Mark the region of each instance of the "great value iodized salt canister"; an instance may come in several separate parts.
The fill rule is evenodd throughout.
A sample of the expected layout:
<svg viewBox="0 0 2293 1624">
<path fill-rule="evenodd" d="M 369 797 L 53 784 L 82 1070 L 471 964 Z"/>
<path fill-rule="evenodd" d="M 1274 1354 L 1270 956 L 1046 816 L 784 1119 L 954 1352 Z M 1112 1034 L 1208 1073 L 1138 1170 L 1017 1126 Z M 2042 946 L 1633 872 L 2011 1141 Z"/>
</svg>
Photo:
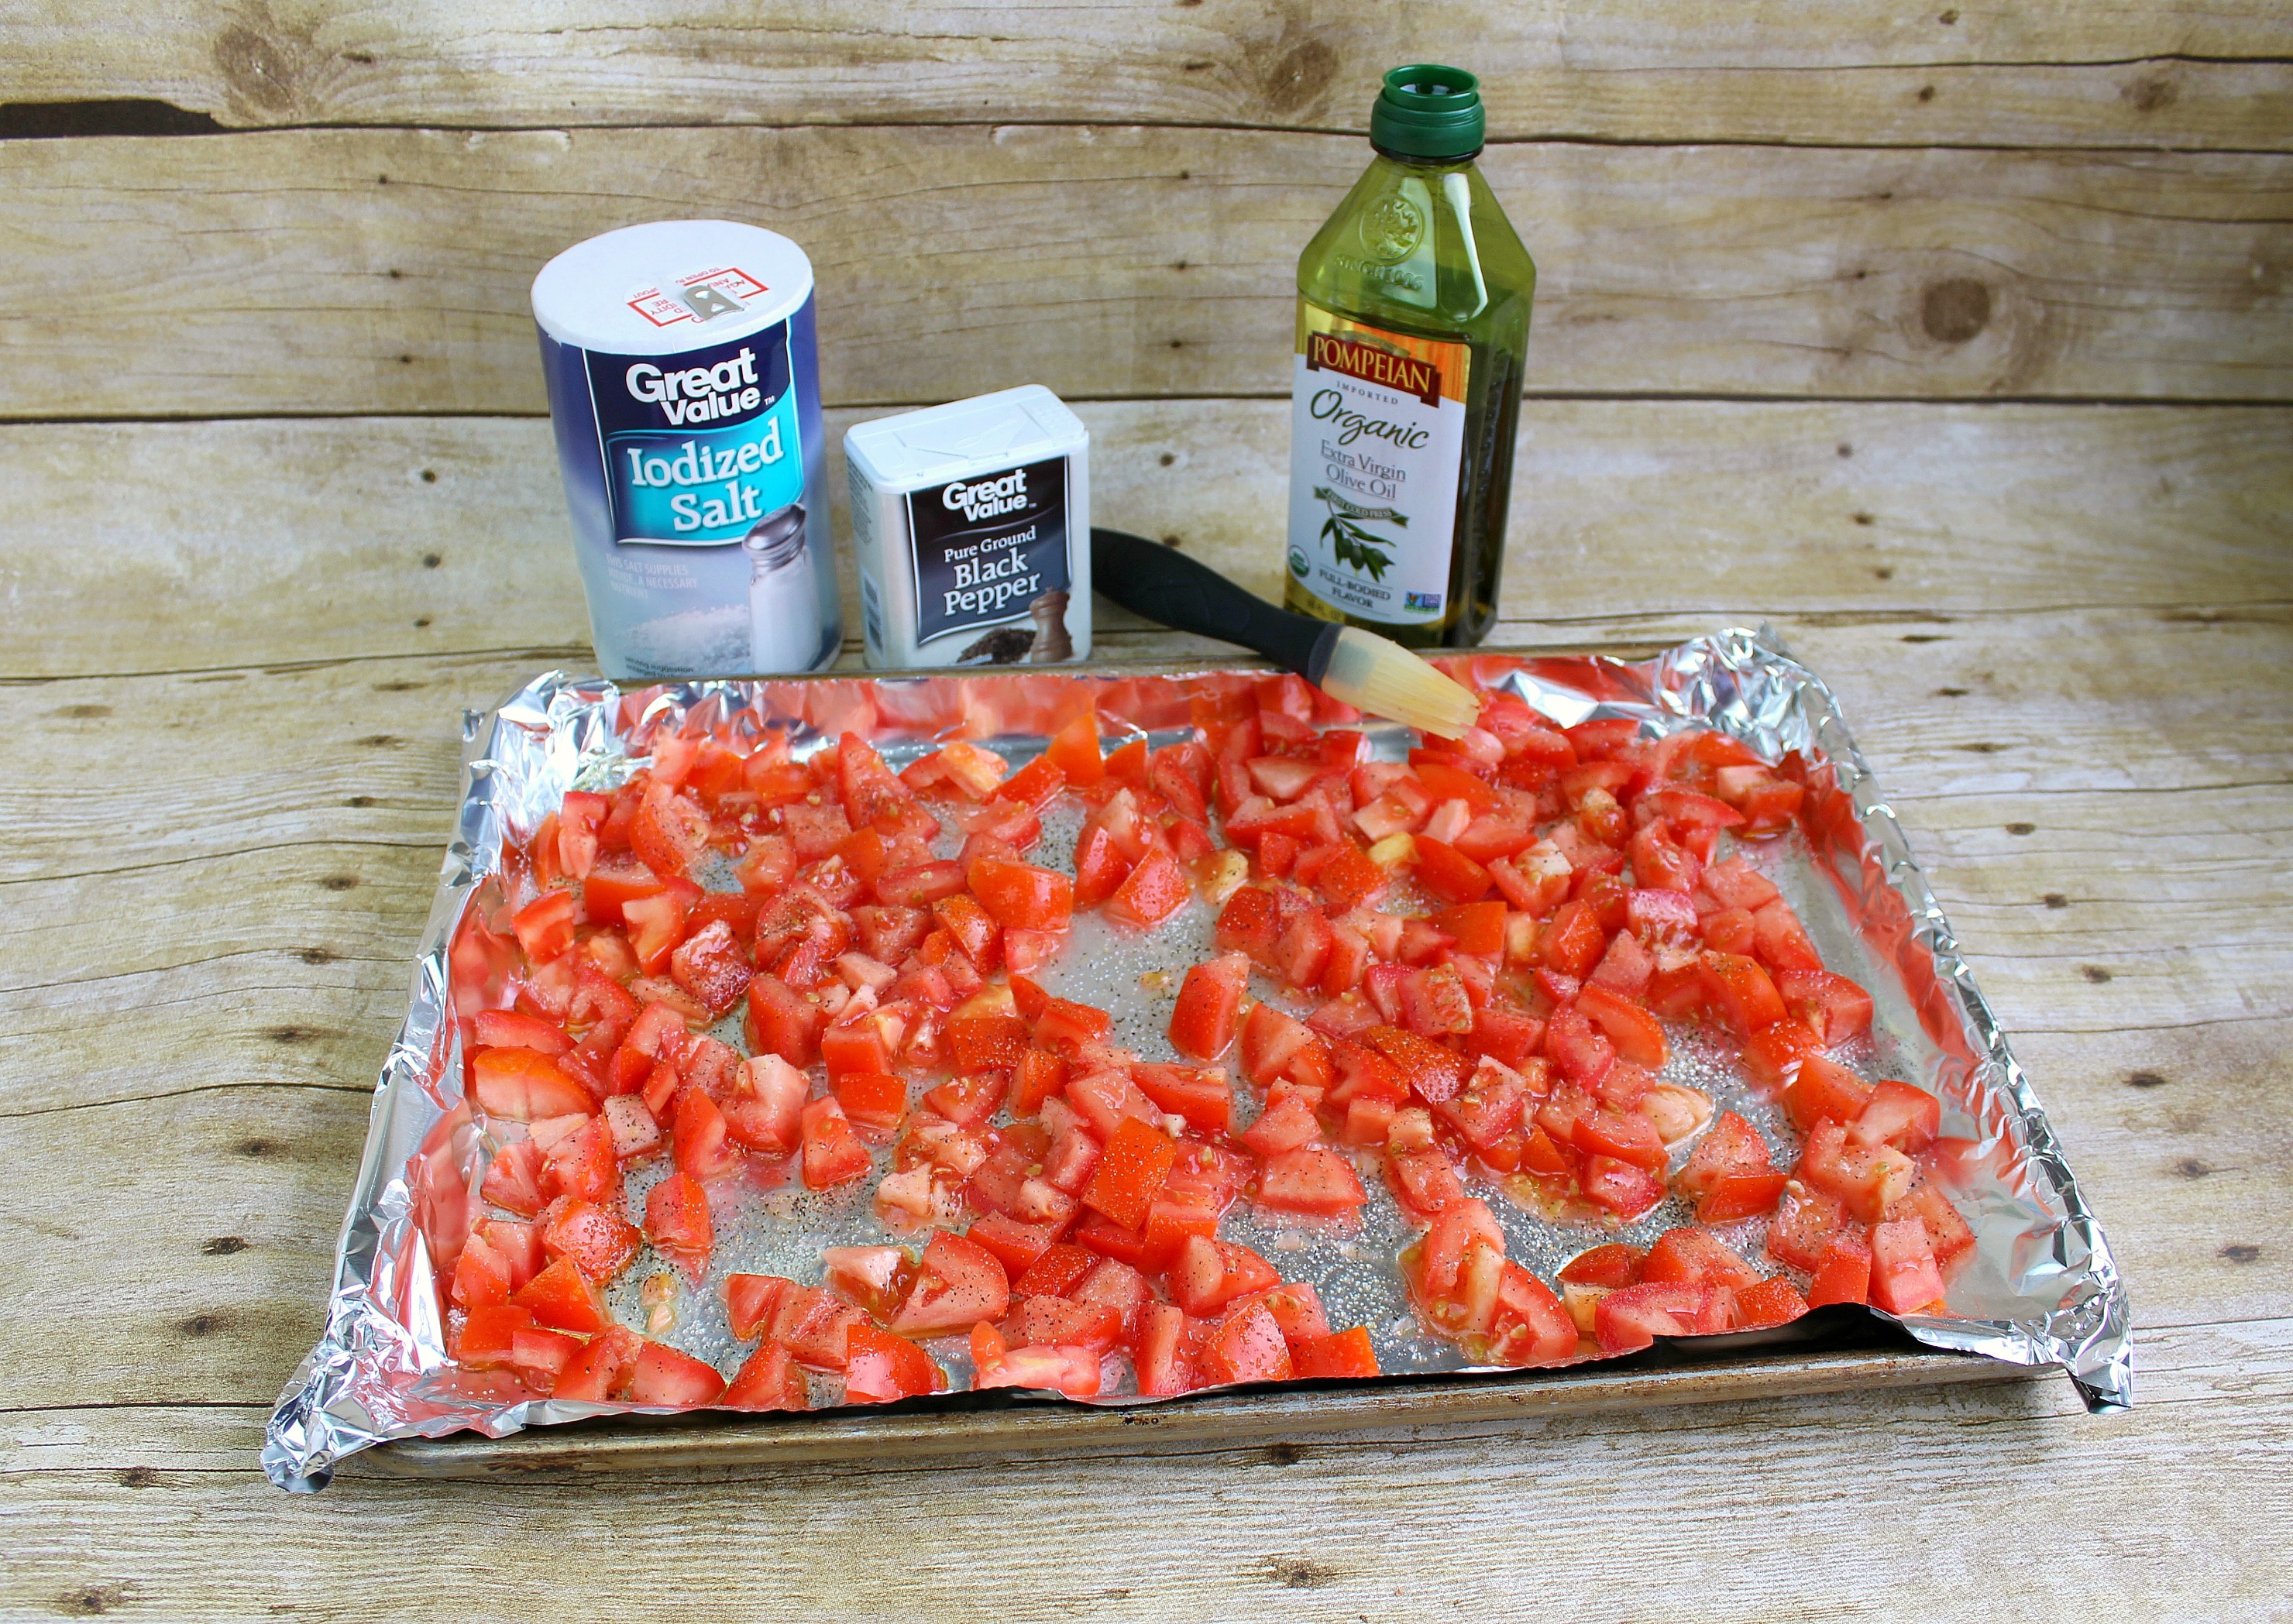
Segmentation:
<svg viewBox="0 0 2293 1624">
<path fill-rule="evenodd" d="M 532 293 L 555 431 L 596 651 L 605 674 L 617 680 L 796 672 L 828 665 L 841 644 L 841 621 L 823 474 L 825 444 L 819 400 L 811 263 L 798 245 L 769 230 L 723 221 L 640 224 L 593 238 L 555 256 L 537 277 Z"/>
</svg>

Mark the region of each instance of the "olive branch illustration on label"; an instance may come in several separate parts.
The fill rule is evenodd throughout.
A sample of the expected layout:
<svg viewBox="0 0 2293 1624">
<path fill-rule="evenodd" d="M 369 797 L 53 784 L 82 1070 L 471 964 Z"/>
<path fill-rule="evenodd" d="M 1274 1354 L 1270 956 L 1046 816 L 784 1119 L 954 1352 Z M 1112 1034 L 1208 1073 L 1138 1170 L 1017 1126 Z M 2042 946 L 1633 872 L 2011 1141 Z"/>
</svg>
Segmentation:
<svg viewBox="0 0 2293 1624">
<path fill-rule="evenodd" d="M 1319 536 L 1331 541 L 1337 563 L 1366 571 L 1378 582 L 1393 562 L 1390 553 L 1383 549 L 1393 544 L 1363 528 L 1364 521 L 1390 521 L 1406 528 L 1408 516 L 1390 508 L 1365 508 L 1327 488 L 1316 488 L 1314 494 L 1330 511 Z"/>
</svg>

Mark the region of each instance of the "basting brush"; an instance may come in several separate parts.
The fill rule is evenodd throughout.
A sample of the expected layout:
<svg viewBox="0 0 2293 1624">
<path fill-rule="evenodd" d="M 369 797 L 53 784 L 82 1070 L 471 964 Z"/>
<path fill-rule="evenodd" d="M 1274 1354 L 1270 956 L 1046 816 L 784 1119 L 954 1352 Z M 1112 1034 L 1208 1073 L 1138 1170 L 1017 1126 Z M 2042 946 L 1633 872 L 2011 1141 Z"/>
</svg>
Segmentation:
<svg viewBox="0 0 2293 1624">
<path fill-rule="evenodd" d="M 1250 648 L 1320 687 L 1335 700 L 1444 738 L 1458 738 L 1473 723 L 1480 710 L 1478 698 L 1412 652 L 1373 633 L 1280 610 L 1174 549 L 1122 531 L 1094 526 L 1091 534 L 1093 588 L 1134 613 L 1176 630 L 1198 634 Z"/>
</svg>

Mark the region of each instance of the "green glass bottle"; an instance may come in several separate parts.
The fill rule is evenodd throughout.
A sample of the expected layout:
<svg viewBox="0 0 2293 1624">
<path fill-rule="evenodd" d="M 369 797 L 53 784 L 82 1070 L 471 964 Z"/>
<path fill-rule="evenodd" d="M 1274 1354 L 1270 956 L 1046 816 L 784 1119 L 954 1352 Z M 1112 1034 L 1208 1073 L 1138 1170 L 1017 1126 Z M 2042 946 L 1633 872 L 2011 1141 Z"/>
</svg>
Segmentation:
<svg viewBox="0 0 2293 1624">
<path fill-rule="evenodd" d="M 1473 160 L 1484 146 L 1485 117 L 1474 76 L 1454 68 L 1420 64 L 1390 71 L 1371 115 L 1373 162 L 1306 248 L 1299 264 L 1286 603 L 1298 611 L 1368 628 L 1410 647 L 1471 646 L 1487 635 L 1495 620 L 1535 267 Z"/>
</svg>

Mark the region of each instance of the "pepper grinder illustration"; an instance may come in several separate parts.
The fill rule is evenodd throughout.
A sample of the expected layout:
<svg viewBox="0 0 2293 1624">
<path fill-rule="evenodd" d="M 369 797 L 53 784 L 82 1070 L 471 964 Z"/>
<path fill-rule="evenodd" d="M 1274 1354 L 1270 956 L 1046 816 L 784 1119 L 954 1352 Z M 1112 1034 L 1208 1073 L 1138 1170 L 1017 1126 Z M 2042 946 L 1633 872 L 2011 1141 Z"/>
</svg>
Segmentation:
<svg viewBox="0 0 2293 1624">
<path fill-rule="evenodd" d="M 1027 663 L 1060 663 L 1074 658 L 1074 647 L 1064 620 L 1070 598 L 1067 591 L 1058 590 L 1041 594 L 1028 605 L 1035 624 L 1033 642 L 1026 656 Z"/>
<path fill-rule="evenodd" d="M 793 504 L 766 516 L 755 525 L 741 543 L 753 568 L 749 591 L 752 671 L 759 675 L 807 670 L 819 655 L 821 630 L 813 561 L 806 542 L 805 508 Z"/>
</svg>

